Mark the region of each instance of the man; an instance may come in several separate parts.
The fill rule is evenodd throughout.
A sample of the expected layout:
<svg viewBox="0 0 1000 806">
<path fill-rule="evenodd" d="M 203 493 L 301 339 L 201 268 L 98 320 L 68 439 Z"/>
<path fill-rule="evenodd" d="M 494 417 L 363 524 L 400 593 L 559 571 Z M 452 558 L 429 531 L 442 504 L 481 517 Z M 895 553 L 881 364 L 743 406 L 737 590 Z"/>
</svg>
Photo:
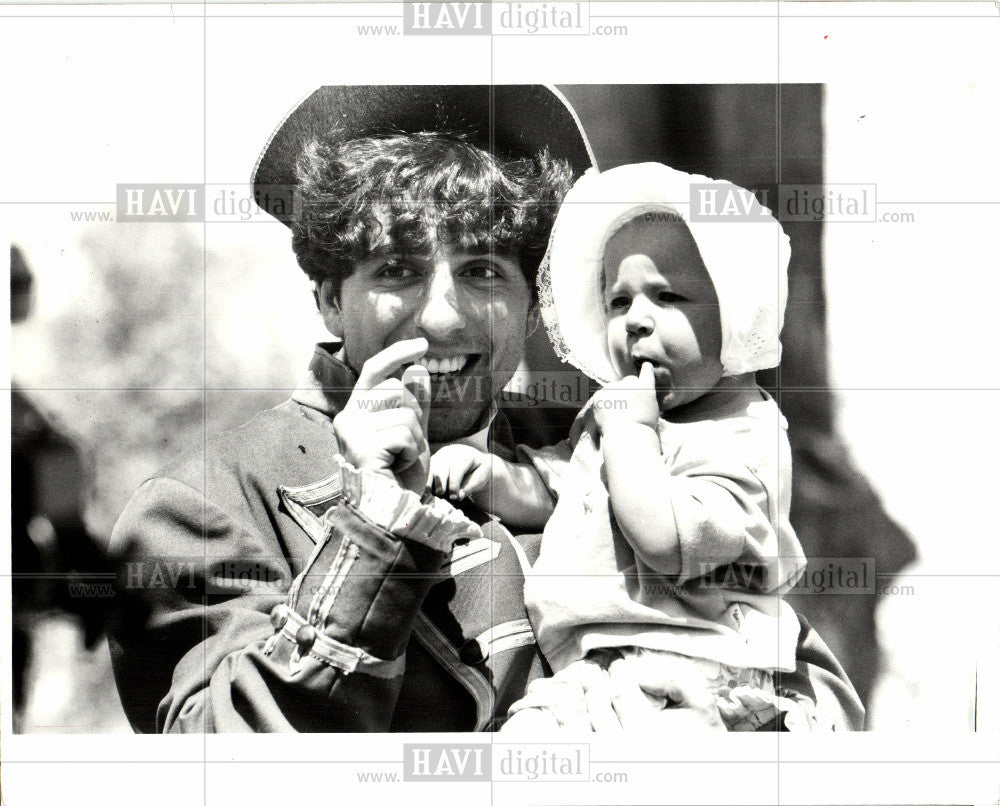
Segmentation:
<svg viewBox="0 0 1000 806">
<path fill-rule="evenodd" d="M 136 729 L 163 731 L 446 731 L 490 729 L 503 722 L 508 706 L 547 673 L 523 609 L 523 569 L 537 552 L 538 535 L 516 536 L 469 505 L 460 510 L 426 492 L 430 448 L 462 440 L 509 458 L 515 442 L 554 442 L 569 423 L 566 416 L 542 421 L 496 404 L 521 359 L 526 337 L 536 322 L 534 280 L 557 204 L 572 180 L 594 162 L 575 116 L 562 97 L 545 87 L 322 87 L 291 112 L 267 145 L 254 173 L 258 203 L 292 228 L 295 256 L 314 283 L 317 305 L 336 342 L 318 346 L 306 381 L 287 403 L 208 443 L 205 454 L 183 458 L 141 487 L 119 521 L 112 541 L 126 567 L 124 592 L 150 613 L 144 629 L 119 634 L 113 646 L 117 681 L 126 710 Z M 819 638 L 804 623 L 799 648 L 800 670 L 782 682 L 819 722 L 858 727 L 862 709 L 841 670 Z M 639 686 L 668 685 L 662 681 L 622 681 L 608 675 L 580 683 L 580 699 L 586 718 L 596 725 L 635 723 L 644 707 Z M 679 687 L 661 725 L 718 727 L 717 714 Z M 614 714 L 608 696 L 586 696 L 601 686 L 615 686 Z M 175 560 L 169 584 L 163 584 L 164 558 Z"/>
</svg>

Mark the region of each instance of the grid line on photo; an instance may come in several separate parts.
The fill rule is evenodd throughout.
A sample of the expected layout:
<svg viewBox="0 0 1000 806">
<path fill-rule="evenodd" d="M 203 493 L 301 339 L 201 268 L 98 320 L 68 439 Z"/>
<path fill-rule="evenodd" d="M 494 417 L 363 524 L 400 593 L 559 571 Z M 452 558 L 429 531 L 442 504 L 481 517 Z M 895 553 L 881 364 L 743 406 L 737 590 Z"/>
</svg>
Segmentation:
<svg viewBox="0 0 1000 806">
<path fill-rule="evenodd" d="M 490 155 L 496 157 L 496 94 L 494 84 L 494 59 L 493 38 L 491 34 L 489 41 L 490 88 L 488 98 L 488 139 L 487 150 Z M 490 563 L 489 595 L 490 599 L 489 625 L 496 625 L 495 602 L 495 589 L 496 581 L 494 565 Z M 491 186 L 488 223 L 490 233 L 495 232 L 496 192 Z M 490 686 L 490 706 L 491 722 L 496 709 L 495 694 L 492 686 Z M 495 334 L 494 323 L 491 318 L 488 325 L 489 342 L 491 352 Z M 496 260 L 496 245 L 491 239 L 489 249 L 490 260 Z M 490 780 L 490 805 L 493 806 L 495 799 L 495 782 Z M 491 284 L 489 288 L 489 299 L 491 307 L 495 300 L 495 287 Z M 490 736 L 491 745 L 495 744 L 497 731 L 491 731 Z M 491 489 L 491 503 L 494 494 Z"/>
<path fill-rule="evenodd" d="M 135 8 L 151 9 L 141 12 L 107 13 L 124 3 L 88 0 L 32 3 L 4 1 L 0 6 L 0 16 L 11 18 L 52 18 L 101 19 L 129 17 L 151 19 L 161 18 L 252 19 L 403 19 L 403 15 L 378 13 L 384 8 L 404 5 L 409 0 L 368 0 L 344 4 L 350 11 L 323 13 L 303 10 L 297 13 L 273 11 L 254 13 L 245 10 L 255 6 L 266 7 L 264 2 L 230 2 L 210 3 L 205 0 L 188 0 L 174 4 L 162 3 L 135 4 Z M 712 3 L 672 3 L 661 0 L 627 0 L 630 7 L 657 6 L 659 13 L 631 13 L 621 12 L 590 15 L 592 19 L 848 19 L 996 19 L 995 14 L 972 9 L 988 7 L 986 3 L 951 4 L 958 8 L 969 6 L 964 12 L 941 13 L 944 2 L 910 3 L 905 10 L 892 13 L 853 13 L 842 7 L 834 10 L 835 0 L 815 0 L 811 2 L 793 2 L 789 0 L 761 3 L 762 8 L 757 13 L 740 13 L 741 3 L 725 3 L 734 10 L 716 8 L 709 14 L 682 10 L 684 6 L 708 6 Z M 300 9 L 317 8 L 326 4 L 305 2 L 294 4 Z M 610 0 L 603 2 L 593 0 L 594 4 L 610 9 L 618 4 Z M 483 0 L 486 5 L 499 5 L 505 0 Z M 550 4 L 568 4 L 574 0 L 549 0 Z M 152 11 L 160 7 L 171 7 L 172 13 Z M 79 13 L 82 6 L 94 9 L 91 14 Z M 931 10 L 920 13 L 914 9 L 927 5 Z M 375 12 L 350 13 L 373 7 Z M 228 10 L 235 7 L 241 8 L 239 14 Z M 21 10 L 32 8 L 30 14 Z"/>
<path fill-rule="evenodd" d="M 935 205 L 987 206 L 1000 204 L 1000 199 L 969 200 L 943 199 L 894 199 L 880 201 L 879 204 Z M 98 206 L 111 206 L 115 204 L 115 200 L 93 200 L 89 201 L 55 200 L 7 199 L 0 201 L 0 205 L 5 204 L 20 206 L 25 205 L 75 205 Z M 207 223 L 217 224 L 231 222 L 215 220 Z M 415 207 L 419 206 L 422 202 L 410 202 Z M 234 221 L 230 223 L 237 223 L 246 224 L 246 221 Z M 597 204 L 592 202 L 576 202 L 584 204 Z M 873 223 L 866 221 L 856 223 L 862 224 Z M 206 187 L 211 185 L 220 183 L 208 183 Z M 612 204 L 615 200 L 610 200 Z M 835 222 L 840 224 L 845 222 Z"/>
<path fill-rule="evenodd" d="M 405 762 L 395 758 L 375 759 L 321 759 L 297 759 L 293 762 L 283 759 L 256 759 L 252 761 L 217 759 L 207 759 L 202 762 L 205 766 L 222 766 L 270 764 L 285 765 L 292 763 L 306 765 L 369 764 L 403 766 Z M 945 764 L 954 765 L 956 761 L 947 759 L 906 759 L 858 757 L 847 759 L 783 759 L 780 764 L 791 765 L 852 765 L 856 764 L 875 765 L 897 764 L 902 765 Z M 591 759 L 591 763 L 613 766 L 634 765 L 690 765 L 694 764 L 719 765 L 719 760 L 710 758 L 694 759 Z M 148 760 L 124 759 L 88 759 L 76 762 L 96 765 L 149 764 Z M 779 762 L 763 762 L 757 759 L 727 759 L 724 764 L 761 766 L 772 764 L 779 766 Z M 52 764 L 51 760 L 35 759 L 4 760 L 3 765 L 21 765 Z M 998 762 L 991 759 L 968 759 L 961 762 L 973 765 L 998 766 Z M 158 759 L 153 763 L 167 765 L 190 765 L 194 762 L 186 760 Z M 504 743 L 491 738 L 491 743 L 495 745 Z M 492 781 L 491 785 L 503 782 Z"/>
<path fill-rule="evenodd" d="M 206 336 L 203 345 L 203 385 L 202 400 L 203 474 L 202 478 L 203 488 L 206 492 L 210 489 L 208 481 L 208 394 L 209 341 L 208 336 L 208 226 L 207 221 L 203 225 L 203 250 L 202 261 L 203 283 L 203 311 Z M 202 632 L 203 678 L 205 689 L 197 694 L 203 698 L 202 787 L 203 806 L 209 806 L 207 765 L 208 755 L 208 728 L 207 721 L 211 712 L 211 701 L 208 695 L 210 688 L 208 662 L 208 596 L 202 595 Z M 209 45 L 207 15 L 209 4 L 208 0 L 203 0 L 203 13 L 206 17 L 202 24 L 202 83 L 203 103 L 202 113 L 203 125 L 202 139 L 203 161 L 202 182 L 207 185 L 209 176 L 208 169 L 208 53 Z M 208 568 L 208 499 L 207 494 L 202 497 L 202 521 L 203 567 Z"/>
</svg>

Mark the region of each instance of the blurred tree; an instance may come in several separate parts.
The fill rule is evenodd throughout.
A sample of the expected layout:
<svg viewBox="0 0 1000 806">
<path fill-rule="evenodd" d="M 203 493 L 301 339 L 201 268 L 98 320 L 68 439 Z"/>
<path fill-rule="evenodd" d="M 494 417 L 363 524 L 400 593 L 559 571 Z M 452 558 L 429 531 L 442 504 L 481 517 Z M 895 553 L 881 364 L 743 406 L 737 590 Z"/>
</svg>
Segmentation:
<svg viewBox="0 0 1000 806">
<path fill-rule="evenodd" d="M 202 226 L 153 224 L 89 224 L 81 229 L 47 233 L 50 242 L 78 240 L 80 258 L 72 296 L 40 307 L 45 310 L 17 326 L 12 354 L 12 374 L 26 388 L 12 392 L 12 503 L 15 541 L 27 571 L 80 570 L 85 544 L 72 540 L 74 553 L 60 552 L 59 563 L 46 562 L 27 533 L 39 501 L 48 513 L 45 521 L 34 520 L 39 540 L 54 531 L 40 528 L 49 523 L 66 536 L 93 535 L 99 550 L 105 546 L 117 517 L 140 483 L 179 452 L 200 448 L 206 435 L 233 427 L 288 396 L 288 384 L 304 366 L 298 359 L 290 376 L 290 334 L 277 333 L 272 322 L 262 326 L 251 355 L 224 331 L 232 321 L 208 313 L 205 294 L 211 280 L 220 290 L 223 303 L 237 294 L 261 295 L 254 283 L 275 271 L 264 256 L 241 246 L 206 251 Z M 55 621 L 35 622 L 31 614 L 54 607 L 74 613 L 73 606 L 90 605 L 102 621 L 85 624 L 88 640 L 100 632 L 109 602 L 87 597 L 71 600 L 33 578 L 15 589 L 15 611 L 27 614 L 13 637 L 19 705 L 34 674 L 69 683 L 67 691 L 50 690 L 47 712 L 54 710 L 56 723 L 100 730 L 127 728 L 115 691 L 106 649 L 87 653 L 68 644 L 63 630 L 59 653 L 28 667 L 30 635 L 45 643 Z M 25 319 L 31 277 L 17 257 L 12 274 L 12 319 Z M 39 264 L 35 269 L 50 285 L 61 267 Z M 211 405 L 208 397 L 219 388 L 240 390 Z M 125 606 L 116 615 L 121 618 L 139 618 Z M 33 491 L 47 491 L 43 501 Z"/>
<path fill-rule="evenodd" d="M 12 383 L 11 394 L 11 558 L 12 580 L 12 698 L 15 726 L 20 730 L 27 698 L 26 680 L 36 624 L 54 610 L 69 614 L 78 620 L 88 647 L 94 647 L 112 615 L 112 598 L 89 586 L 111 581 L 114 573 L 102 545 L 87 531 L 83 516 L 85 478 L 84 465 L 76 445 L 38 410 L 28 395 Z M 20 324 L 30 316 L 33 276 L 22 250 L 11 245 L 11 322 Z"/>
<path fill-rule="evenodd" d="M 92 225 L 81 232 L 80 245 L 86 264 L 79 267 L 84 277 L 77 300 L 46 320 L 38 332 L 46 358 L 43 368 L 31 368 L 36 397 L 84 447 L 95 470 L 88 519 L 94 532 L 106 537 L 132 492 L 155 469 L 183 450 L 201 447 L 205 435 L 230 428 L 288 396 L 289 345 L 267 339 L 259 340 L 252 356 L 232 352 L 232 342 L 217 332 L 229 324 L 224 318 L 210 315 L 205 306 L 209 275 L 215 287 L 239 289 L 249 284 L 268 267 L 221 252 L 206 252 L 201 226 L 165 224 Z M 219 405 L 206 404 L 213 389 L 242 389 Z M 15 353 L 14 375 L 20 368 Z"/>
</svg>

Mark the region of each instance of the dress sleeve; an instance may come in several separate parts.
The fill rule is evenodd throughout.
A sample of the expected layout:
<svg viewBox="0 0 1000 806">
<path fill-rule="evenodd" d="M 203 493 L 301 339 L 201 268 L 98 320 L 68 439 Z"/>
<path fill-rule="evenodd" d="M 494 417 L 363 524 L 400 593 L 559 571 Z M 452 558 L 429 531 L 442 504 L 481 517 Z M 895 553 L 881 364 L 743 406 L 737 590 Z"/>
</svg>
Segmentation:
<svg viewBox="0 0 1000 806">
<path fill-rule="evenodd" d="M 719 450 L 717 446 L 686 446 L 664 460 L 671 462 L 670 497 L 680 551 L 681 571 L 675 582 L 679 584 L 707 575 L 732 574 L 738 565 L 740 578 L 732 580 L 763 593 L 782 595 L 792 588 L 806 568 L 804 554 L 789 521 L 791 476 L 787 445 L 783 451 L 779 445 L 777 459 L 752 467 L 733 450 Z"/>
<path fill-rule="evenodd" d="M 516 457 L 518 462 L 532 465 L 554 498 L 558 499 L 560 486 L 565 480 L 566 473 L 572 453 L 572 448 L 569 440 L 564 440 L 554 445 L 536 449 L 523 445 L 517 446 Z"/>
<path fill-rule="evenodd" d="M 473 537 L 479 529 L 442 500 L 424 503 L 386 478 L 344 466 L 344 498 L 326 513 L 324 534 L 302 572 L 295 579 L 273 533 L 252 530 L 184 482 L 171 478 L 156 478 L 141 487 L 119 520 L 112 539 L 120 564 L 119 588 L 131 614 L 113 636 L 112 649 L 116 677 L 126 711 L 136 730 L 169 732 L 389 731 L 404 672 L 404 654 L 415 616 L 455 542 Z"/>
<path fill-rule="evenodd" d="M 516 447 L 516 460 L 520 463 L 530 463 L 538 473 L 554 498 L 558 500 L 562 484 L 580 484 L 581 476 L 572 472 L 574 451 L 581 441 L 587 441 L 595 452 L 600 438 L 589 402 L 576 416 L 567 438 L 553 445 L 535 449 L 522 444 Z"/>
</svg>

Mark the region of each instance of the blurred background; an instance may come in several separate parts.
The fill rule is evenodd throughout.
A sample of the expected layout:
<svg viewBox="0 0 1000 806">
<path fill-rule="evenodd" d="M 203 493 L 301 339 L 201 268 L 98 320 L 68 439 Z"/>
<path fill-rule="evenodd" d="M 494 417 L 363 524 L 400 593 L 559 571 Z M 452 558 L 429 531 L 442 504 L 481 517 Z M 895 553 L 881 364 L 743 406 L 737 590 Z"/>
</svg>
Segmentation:
<svg viewBox="0 0 1000 806">
<path fill-rule="evenodd" d="M 1000 159 L 982 148 L 947 149 L 947 162 L 934 157 L 943 147 L 925 134 L 928 107 L 965 132 L 997 131 L 997 104 L 975 86 L 892 88 L 789 85 L 566 86 L 562 89 L 578 112 L 602 168 L 649 159 L 751 188 L 773 207 L 779 184 L 872 183 L 878 187 L 877 221 L 786 222 L 793 252 L 782 366 L 761 376 L 789 420 L 794 455 L 792 520 L 809 557 L 871 557 L 877 574 L 874 594 L 798 595 L 793 600 L 831 646 L 869 708 L 869 729 L 966 732 L 977 728 L 977 685 L 996 637 L 997 600 L 986 575 L 999 569 L 997 528 L 989 510 L 1000 481 L 1000 386 L 995 359 L 1000 338 L 992 325 L 997 253 L 990 239 L 994 206 L 974 204 L 983 184 L 998 187 Z M 303 373 L 314 342 L 326 336 L 282 226 L 250 211 L 220 217 L 211 225 L 116 224 L 111 181 L 103 193 L 77 203 L 36 205 L 15 215 L 11 250 L 13 519 L 14 569 L 23 582 L 14 591 L 16 730 L 27 732 L 127 732 L 101 631 L 115 615 L 100 583 L 109 574 L 101 552 L 118 514 L 138 485 L 169 458 L 285 399 Z M 223 130 L 244 166 L 210 181 L 244 182 L 258 149 L 294 94 Z M 535 334 L 528 357 L 528 371 L 560 369 L 542 334 Z M 148 181 L 189 180 L 190 174 L 164 176 L 155 155 L 126 163 L 150 172 Z M 45 582 L 70 576 L 72 587 Z"/>
</svg>

